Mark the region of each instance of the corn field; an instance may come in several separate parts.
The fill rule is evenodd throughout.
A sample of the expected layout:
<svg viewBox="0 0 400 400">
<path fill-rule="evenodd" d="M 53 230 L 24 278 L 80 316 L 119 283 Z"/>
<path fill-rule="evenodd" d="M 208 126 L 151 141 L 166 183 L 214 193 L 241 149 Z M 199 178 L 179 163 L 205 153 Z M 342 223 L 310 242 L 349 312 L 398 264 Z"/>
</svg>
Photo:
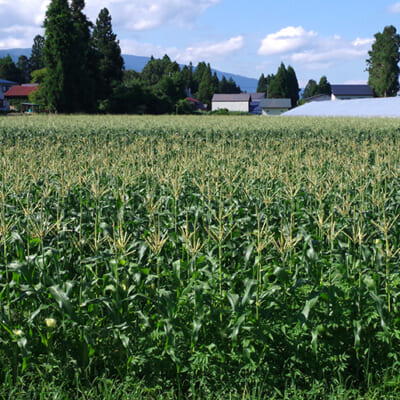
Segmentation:
<svg viewBox="0 0 400 400">
<path fill-rule="evenodd" d="M 317 382 L 328 388 L 337 385 L 365 390 L 374 385 L 389 388 L 399 385 L 400 345 L 400 121 L 383 119 L 349 119 L 226 117 L 33 116 L 0 118 L 0 380 L 3 397 L 10 387 L 44 381 L 83 387 L 101 375 L 122 382 L 128 378 L 149 388 L 168 388 L 180 398 L 210 396 L 215 392 L 238 393 L 257 387 L 263 393 L 283 392 L 290 385 L 307 389 Z"/>
</svg>

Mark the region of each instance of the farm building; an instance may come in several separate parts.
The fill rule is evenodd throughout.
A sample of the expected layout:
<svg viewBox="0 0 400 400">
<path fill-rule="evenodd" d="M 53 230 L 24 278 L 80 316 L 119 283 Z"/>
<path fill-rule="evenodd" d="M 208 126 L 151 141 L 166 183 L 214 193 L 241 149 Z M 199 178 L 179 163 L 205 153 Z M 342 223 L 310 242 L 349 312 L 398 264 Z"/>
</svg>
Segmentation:
<svg viewBox="0 0 400 400">
<path fill-rule="evenodd" d="M 235 94 L 229 93 L 231 94 L 214 94 L 212 101 L 212 112 L 221 109 L 226 109 L 230 111 L 249 112 L 250 109 L 251 95 L 246 93 L 239 93 Z"/>
<path fill-rule="evenodd" d="M 331 87 L 332 92 L 331 99 L 334 100 L 346 100 L 353 99 L 372 98 L 374 97 L 374 93 L 372 89 L 369 85 L 363 84 L 332 84 Z"/>
<path fill-rule="evenodd" d="M 7 91 L 14 85 L 16 85 L 16 83 L 14 82 L 2 79 L 0 79 L 0 109 L 1 111 L 5 111 L 9 109 L 8 103 L 4 96 Z"/>
<path fill-rule="evenodd" d="M 202 110 L 202 111 L 207 109 L 207 107 L 201 102 L 197 99 L 192 96 L 188 96 L 186 99 L 189 103 L 191 106 L 193 110 Z"/>
<path fill-rule="evenodd" d="M 265 93 L 261 92 L 262 93 L 250 93 L 251 98 L 249 112 L 253 114 L 261 114 L 262 112 L 260 105 L 260 103 L 265 97 Z"/>
<path fill-rule="evenodd" d="M 4 95 L 5 98 L 9 103 L 15 101 L 19 104 L 24 103 L 22 102 L 27 102 L 28 99 L 30 94 L 38 88 L 38 84 L 24 84 L 22 85 L 16 85 L 11 87 Z M 15 109 L 16 107 L 10 104 L 10 108 L 14 108 Z"/>
<path fill-rule="evenodd" d="M 289 98 L 278 99 L 272 98 L 268 98 L 270 99 L 265 99 L 261 100 L 260 105 L 260 106 L 262 110 L 262 115 L 268 116 L 275 115 L 279 115 L 287 111 L 291 108 L 291 99 Z"/>
<path fill-rule="evenodd" d="M 331 96 L 326 94 L 318 94 L 304 99 L 305 102 L 316 102 L 325 101 L 329 101 L 331 100 Z"/>
<path fill-rule="evenodd" d="M 259 107 L 260 101 L 265 98 L 265 93 L 218 93 L 213 95 L 212 102 L 212 112 L 221 109 L 226 109 L 230 111 L 245 112 L 250 112 L 256 114 L 261 114 L 261 110 Z"/>
</svg>

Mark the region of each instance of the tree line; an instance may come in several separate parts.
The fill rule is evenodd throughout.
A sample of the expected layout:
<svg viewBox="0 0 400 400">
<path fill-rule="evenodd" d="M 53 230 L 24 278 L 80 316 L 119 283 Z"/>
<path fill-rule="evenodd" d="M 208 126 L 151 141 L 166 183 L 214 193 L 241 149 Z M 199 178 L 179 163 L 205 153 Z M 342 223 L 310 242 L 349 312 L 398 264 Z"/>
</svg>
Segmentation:
<svg viewBox="0 0 400 400">
<path fill-rule="evenodd" d="M 84 0 L 72 0 L 69 5 L 68 0 L 52 0 L 48 7 L 43 25 L 45 29 L 44 37 L 37 35 L 32 46 L 31 57 L 21 56 L 15 66 L 10 56 L 0 59 L 0 77 L 20 83 L 28 82 L 39 83 L 39 89 L 31 94 L 30 100 L 43 106 L 53 112 L 72 113 L 81 112 L 87 113 L 102 112 L 127 113 L 167 113 L 176 112 L 187 113 L 192 111 L 190 104 L 185 100 L 188 95 L 195 96 L 206 105 L 210 105 L 214 92 L 229 93 L 240 93 L 242 89 L 231 79 L 224 76 L 220 80 L 209 64 L 201 62 L 195 67 L 191 64 L 182 68 L 166 55 L 161 59 L 151 58 L 141 73 L 131 70 L 125 71 L 119 42 L 112 28 L 112 18 L 107 8 L 101 9 L 95 24 L 89 21 L 83 12 L 85 5 Z"/>
<path fill-rule="evenodd" d="M 31 94 L 30 100 L 52 111 L 68 113 L 81 112 L 89 113 L 98 112 L 127 113 L 188 113 L 192 111 L 190 104 L 186 100 L 186 96 L 192 96 L 209 106 L 214 93 L 240 93 L 241 89 L 232 78 L 223 77 L 219 79 L 208 63 L 200 62 L 195 68 L 192 63 L 181 68 L 177 62 L 173 61 L 166 55 L 159 60 L 152 57 L 141 73 L 131 70 L 125 70 L 119 42 L 112 28 L 112 18 L 107 8 L 101 9 L 95 24 L 89 21 L 83 12 L 85 5 L 85 0 L 72 0 L 69 5 L 68 0 L 52 0 L 49 4 L 44 22 L 45 33 L 43 37 L 38 35 L 34 38 L 30 57 L 20 56 L 16 65 L 9 56 L 0 59 L 0 78 L 20 83 L 32 82 L 40 84 L 39 89 Z M 377 33 L 367 61 L 368 82 L 377 96 L 394 96 L 399 90 L 399 58 L 400 38 L 394 26 L 387 26 L 382 33 Z M 293 106 L 299 105 L 299 86 L 294 68 L 281 63 L 276 74 L 261 75 L 258 81 L 257 92 L 264 92 L 268 98 L 290 98 Z M 314 79 L 309 80 L 303 92 L 303 99 L 321 94 L 331 95 L 331 87 L 325 75 L 317 83 Z"/>
</svg>

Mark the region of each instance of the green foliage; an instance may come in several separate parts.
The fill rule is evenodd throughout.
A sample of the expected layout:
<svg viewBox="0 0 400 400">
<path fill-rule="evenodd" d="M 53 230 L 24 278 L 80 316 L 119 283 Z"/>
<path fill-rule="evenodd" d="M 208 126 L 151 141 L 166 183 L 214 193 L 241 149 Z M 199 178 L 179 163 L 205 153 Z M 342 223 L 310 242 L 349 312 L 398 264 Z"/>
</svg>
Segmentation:
<svg viewBox="0 0 400 400">
<path fill-rule="evenodd" d="M 208 64 L 207 68 L 205 69 L 200 82 L 198 89 L 197 96 L 200 101 L 204 104 L 211 105 L 212 96 L 216 91 L 215 82 L 212 77 L 212 74 L 210 65 Z"/>
<path fill-rule="evenodd" d="M 289 92 L 287 72 L 285 65 L 282 62 L 277 72 L 273 79 L 270 83 L 268 87 L 268 92 L 267 94 L 268 98 L 289 98 Z"/>
<path fill-rule="evenodd" d="M 84 14 L 83 11 L 85 4 L 84 0 L 72 0 L 70 8 L 73 27 L 71 35 L 71 39 L 74 56 L 74 62 L 71 80 L 73 102 L 72 107 L 72 112 L 96 112 L 97 88 L 101 81 L 96 63 L 96 55 L 91 45 L 91 34 L 90 30 L 92 25 Z"/>
<path fill-rule="evenodd" d="M 262 93 L 267 93 L 268 85 L 267 79 L 264 74 L 265 73 L 262 73 L 258 81 L 257 92 Z"/>
<path fill-rule="evenodd" d="M 216 83 L 214 83 L 214 86 L 218 88 L 218 90 L 217 88 L 218 93 L 241 93 L 241 90 L 239 86 L 237 86 L 231 76 L 227 81 L 226 76 L 222 76 L 221 80 Z"/>
<path fill-rule="evenodd" d="M 299 87 L 297 78 L 296 74 L 294 70 L 291 66 L 288 66 L 287 71 L 288 91 L 289 98 L 291 99 L 291 106 L 294 107 L 297 105 L 299 98 Z"/>
<path fill-rule="evenodd" d="M 28 83 L 31 79 L 31 70 L 30 61 L 26 56 L 22 55 L 21 55 L 18 60 L 16 67 L 18 68 L 20 77 L 20 82 L 23 83 Z"/>
<path fill-rule="evenodd" d="M 318 86 L 316 81 L 312 79 L 310 79 L 307 84 L 303 92 L 303 96 L 301 96 L 305 99 L 313 96 L 317 94 L 318 90 Z"/>
<path fill-rule="evenodd" d="M 19 83 L 21 80 L 21 73 L 20 71 L 12 60 L 11 56 L 9 54 L 8 56 L 1 58 L 0 59 L 0 75 L 2 79 L 8 80 L 10 81 Z"/>
<path fill-rule="evenodd" d="M 73 87 L 74 56 L 71 38 L 71 33 L 73 29 L 71 14 L 67 0 L 52 0 L 47 10 L 44 23 L 45 33 L 45 38 L 43 50 L 44 62 L 47 72 L 44 84 L 45 95 L 52 111 L 65 112 L 70 112 L 74 110 L 74 103 L 75 101 Z"/>
<path fill-rule="evenodd" d="M 331 95 L 332 93 L 331 86 L 329 82 L 328 81 L 326 76 L 322 76 L 317 86 L 316 94 L 322 94 Z"/>
<path fill-rule="evenodd" d="M 34 39 L 31 51 L 31 55 L 29 60 L 30 62 L 31 71 L 39 70 L 43 68 L 44 68 L 43 55 L 44 37 L 40 35 L 36 35 Z"/>
<path fill-rule="evenodd" d="M 266 78 L 262 79 L 260 77 L 259 85 L 263 86 L 267 84 L 267 98 L 290 98 L 291 100 L 292 107 L 296 106 L 299 99 L 299 87 L 296 74 L 293 68 L 290 66 L 288 66 L 287 70 L 283 62 L 278 69 L 277 74 L 272 77 L 270 75 Z M 268 80 L 270 81 L 268 84 Z"/>
<path fill-rule="evenodd" d="M 372 45 L 372 49 L 368 53 L 370 58 L 366 60 L 369 74 L 368 84 L 372 87 L 377 96 L 381 97 L 396 96 L 399 89 L 399 74 L 400 70 L 398 64 L 400 60 L 400 55 L 399 51 L 400 45 L 400 36 L 397 32 L 395 27 L 391 25 L 385 27 L 382 33 L 375 33 L 375 41 Z"/>
<path fill-rule="evenodd" d="M 322 76 L 320 79 L 318 85 L 315 80 L 311 79 L 308 82 L 303 92 L 302 99 L 306 99 L 313 96 L 321 94 L 331 95 L 332 92 L 330 83 L 328 81 L 326 76 Z"/>
<path fill-rule="evenodd" d="M 111 16 L 107 8 L 103 8 L 100 12 L 93 30 L 92 41 L 97 58 L 99 73 L 99 78 L 96 83 L 98 90 L 98 98 L 103 99 L 107 99 L 111 94 L 114 88 L 118 86 L 122 82 L 123 76 L 124 61 L 121 55 L 121 50 L 117 38 L 112 29 L 112 21 Z"/>
</svg>

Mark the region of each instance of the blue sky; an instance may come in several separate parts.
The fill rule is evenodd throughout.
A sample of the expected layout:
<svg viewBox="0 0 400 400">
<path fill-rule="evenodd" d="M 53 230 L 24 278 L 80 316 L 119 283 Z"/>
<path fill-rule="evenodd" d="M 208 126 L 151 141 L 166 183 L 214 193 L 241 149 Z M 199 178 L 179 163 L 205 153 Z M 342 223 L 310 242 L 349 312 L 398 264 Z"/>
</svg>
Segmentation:
<svg viewBox="0 0 400 400">
<path fill-rule="evenodd" d="M 326 75 L 331 83 L 351 83 L 366 82 L 368 78 L 365 61 L 374 39 L 374 34 L 382 31 L 386 25 L 395 25 L 400 31 L 400 3 L 393 0 L 337 0 L 333 1 L 309 0 L 298 1 L 292 0 L 146 0 L 86 0 L 86 14 L 94 22 L 101 8 L 107 7 L 112 15 L 114 31 L 118 36 L 124 54 L 161 57 L 165 54 L 181 63 L 205 61 L 210 62 L 213 68 L 258 79 L 261 74 L 275 73 L 281 61 L 295 69 L 299 81 L 302 86 L 310 79 L 318 80 L 322 75 Z M 41 26 L 49 0 L 0 0 L 1 16 L 8 15 L 0 21 L 0 49 L 23 47 L 31 47 L 33 37 L 39 33 L 43 34 Z"/>
</svg>

